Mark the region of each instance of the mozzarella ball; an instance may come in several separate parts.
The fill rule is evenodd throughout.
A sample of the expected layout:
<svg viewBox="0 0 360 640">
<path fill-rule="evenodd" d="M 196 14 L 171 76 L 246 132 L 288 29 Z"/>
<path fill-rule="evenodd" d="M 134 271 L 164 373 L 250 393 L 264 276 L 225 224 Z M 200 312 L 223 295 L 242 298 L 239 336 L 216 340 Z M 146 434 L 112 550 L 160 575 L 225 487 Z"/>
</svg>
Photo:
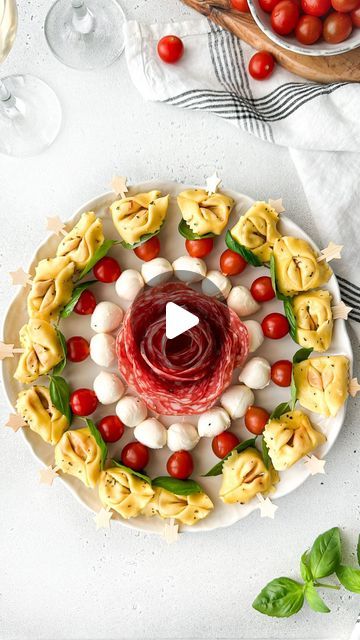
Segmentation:
<svg viewBox="0 0 360 640">
<path fill-rule="evenodd" d="M 210 270 L 207 274 L 206 278 L 202 281 L 202 290 L 204 294 L 209 296 L 216 297 L 220 297 L 227 298 L 231 290 L 232 285 L 229 279 L 219 271 L 215 270 Z"/>
<path fill-rule="evenodd" d="M 246 287 L 241 285 L 235 285 L 231 290 L 228 297 L 227 302 L 228 306 L 232 309 L 241 317 L 247 316 L 252 314 L 256 312 L 260 307 L 251 294 L 250 290 Z"/>
<path fill-rule="evenodd" d="M 260 323 L 254 320 L 248 320 L 243 322 L 246 327 L 248 331 L 249 337 L 249 349 L 250 353 L 254 352 L 260 347 L 264 340 L 264 336 L 261 325 Z"/>
<path fill-rule="evenodd" d="M 246 363 L 239 376 L 239 380 L 252 389 L 263 389 L 269 384 L 271 375 L 271 367 L 268 361 L 262 357 L 254 357 Z"/>
<path fill-rule="evenodd" d="M 233 420 L 243 417 L 248 409 L 254 402 L 254 395 L 251 389 L 244 385 L 232 385 L 222 395 L 220 398 L 220 403 L 228 413 Z"/>
<path fill-rule="evenodd" d="M 127 301 L 132 302 L 140 292 L 143 288 L 145 283 L 140 273 L 134 269 L 129 269 L 122 272 L 120 276 L 116 282 L 115 287 L 116 292 L 119 297 Z"/>
<path fill-rule="evenodd" d="M 187 283 L 193 283 L 201 281 L 206 275 L 207 269 L 206 263 L 202 259 L 189 256 L 182 256 L 173 261 L 172 266 L 174 271 L 174 275 L 180 280 Z"/>
<path fill-rule="evenodd" d="M 101 404 L 108 405 L 117 402 L 122 396 L 124 392 L 124 384 L 116 374 L 104 371 L 101 371 L 94 380 L 93 384 L 93 388 L 98 399 Z"/>
<path fill-rule="evenodd" d="M 165 446 L 167 439 L 167 431 L 163 424 L 155 418 L 148 418 L 136 426 L 134 430 L 134 436 L 139 442 L 152 449 L 160 449 Z"/>
<path fill-rule="evenodd" d="M 117 305 L 114 303 L 105 301 L 98 303 L 91 317 L 91 328 L 98 333 L 110 333 L 116 330 L 122 322 L 123 316 L 123 310 Z"/>
<path fill-rule="evenodd" d="M 228 413 L 223 408 L 219 407 L 215 407 L 205 412 L 205 413 L 200 416 L 198 423 L 198 432 L 200 437 L 213 437 L 221 433 L 229 428 L 231 423 L 230 417 Z"/>
<path fill-rule="evenodd" d="M 146 419 L 147 415 L 147 408 L 144 402 L 140 398 L 132 396 L 123 396 L 119 401 L 116 406 L 115 410 L 118 417 L 122 422 L 126 426 L 133 428 Z"/>
<path fill-rule="evenodd" d="M 167 435 L 167 442 L 168 448 L 172 451 L 184 450 L 189 451 L 195 447 L 199 441 L 200 437 L 196 428 L 192 423 L 183 422 L 179 423 L 174 423 L 168 428 Z"/>
<path fill-rule="evenodd" d="M 97 333 L 91 338 L 90 343 L 90 355 L 92 360 L 98 365 L 102 367 L 109 367 L 113 363 L 116 354 L 115 349 L 115 339 L 112 335 L 103 333 Z"/>
<path fill-rule="evenodd" d="M 151 286 L 156 286 L 163 283 L 167 282 L 171 278 L 173 274 L 173 270 L 172 266 L 168 260 L 164 258 L 159 257 L 144 263 L 141 268 L 141 274 L 143 279 L 145 283 Z"/>
</svg>

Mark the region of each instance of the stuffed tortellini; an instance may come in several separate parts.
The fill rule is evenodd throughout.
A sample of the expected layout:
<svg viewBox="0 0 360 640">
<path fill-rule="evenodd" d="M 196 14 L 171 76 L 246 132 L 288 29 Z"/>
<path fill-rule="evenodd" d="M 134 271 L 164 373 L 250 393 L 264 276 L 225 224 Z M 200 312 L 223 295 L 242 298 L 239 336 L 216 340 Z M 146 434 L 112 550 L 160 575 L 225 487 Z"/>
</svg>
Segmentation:
<svg viewBox="0 0 360 640">
<path fill-rule="evenodd" d="M 100 476 L 99 483 L 99 496 L 102 503 L 105 508 L 110 508 L 116 511 L 122 518 L 127 519 L 138 516 L 150 501 L 154 495 L 154 491 L 149 483 L 125 469 L 118 467 L 113 467 L 103 471 Z"/>
<path fill-rule="evenodd" d="M 267 470 L 260 452 L 251 447 L 239 453 L 235 451 L 225 460 L 222 470 L 222 484 L 219 492 L 219 496 L 223 502 L 229 504 L 238 503 L 243 504 L 247 503 L 258 493 L 266 494 L 272 492 L 279 478 L 275 470 L 271 467 Z"/>
<path fill-rule="evenodd" d="M 321 352 L 326 351 L 330 346 L 332 338 L 333 324 L 331 305 L 332 296 L 327 290 L 318 290 L 307 293 L 299 294 L 292 299 L 292 305 L 296 321 L 297 331 L 297 340 L 300 345 L 307 348 L 312 348 L 316 351 Z"/>
<path fill-rule="evenodd" d="M 69 423 L 67 419 L 53 404 L 50 397 L 49 389 L 43 386 L 35 386 L 19 393 L 16 405 L 17 412 L 21 416 L 32 431 L 39 434 L 44 441 L 52 445 L 56 445 L 64 433 L 69 427 Z"/>
<path fill-rule="evenodd" d="M 93 256 L 95 252 L 104 242 L 104 238 L 102 221 L 96 217 L 95 212 L 84 212 L 81 216 L 78 222 L 73 228 L 63 239 L 60 243 L 57 250 L 57 256 L 67 256 L 75 265 L 77 270 L 82 271 L 86 265 Z"/>
<path fill-rule="evenodd" d="M 317 262 L 318 255 L 306 240 L 296 238 L 289 236 L 284 236 L 275 241 L 273 252 L 277 286 L 278 290 L 284 295 L 292 297 L 298 293 L 303 292 L 320 287 L 326 283 L 330 278 L 332 274 L 332 270 L 324 260 Z"/>
<path fill-rule="evenodd" d="M 274 468 L 279 471 L 287 469 L 293 465 L 304 456 L 311 452 L 326 441 L 326 437 L 321 433 L 314 429 L 307 415 L 299 411 L 295 410 L 284 414 L 277 419 L 270 419 L 265 428 L 263 434 Z"/>
<path fill-rule="evenodd" d="M 279 215 L 274 208 L 265 202 L 260 201 L 254 203 L 250 209 L 241 217 L 237 223 L 231 230 L 232 237 L 240 244 L 251 250 L 262 262 L 268 262 L 276 239 L 280 238 L 280 234 L 276 227 L 279 220 Z"/>
<path fill-rule="evenodd" d="M 70 300 L 73 288 L 73 278 L 75 265 L 68 256 L 42 260 L 37 265 L 35 275 L 32 282 L 32 286 L 27 301 L 28 313 L 30 318 L 37 318 L 49 321 L 57 319 L 60 309 Z"/>
<path fill-rule="evenodd" d="M 306 360 L 294 365 L 293 370 L 294 380 L 297 391 L 297 397 L 301 405 L 311 411 L 326 416 L 335 416 L 346 400 L 348 395 L 349 375 L 349 361 L 346 356 L 338 355 L 333 356 L 323 356 Z"/>
<path fill-rule="evenodd" d="M 213 508 L 213 504 L 208 496 L 204 492 L 194 493 L 190 495 L 177 495 L 162 488 L 156 487 L 155 492 L 153 497 L 143 511 L 143 515 L 150 516 L 158 515 L 162 518 L 174 518 L 182 523 L 190 526 L 194 525 L 198 521 L 207 517 Z"/>
<path fill-rule="evenodd" d="M 161 197 L 161 192 L 156 190 L 145 193 L 140 193 L 114 202 L 110 208 L 114 225 L 122 239 L 126 244 L 133 245 L 139 243 L 142 237 L 149 234 L 154 234 L 158 232 L 164 221 L 166 216 L 169 202 L 169 195 Z"/>
<path fill-rule="evenodd" d="M 56 330 L 51 324 L 44 320 L 36 319 L 30 319 L 28 324 L 24 325 L 20 331 L 19 335 L 21 347 L 25 350 L 21 355 L 19 361 L 14 377 L 20 382 L 28 384 L 34 381 L 40 376 L 46 374 L 57 364 L 63 359 L 63 351 Z"/>
<path fill-rule="evenodd" d="M 193 233 L 200 236 L 210 233 L 220 235 L 226 227 L 234 202 L 232 198 L 221 193 L 214 193 L 210 195 L 203 189 L 189 189 L 180 193 L 177 199 L 178 204 L 183 218 Z"/>
<path fill-rule="evenodd" d="M 82 481 L 88 487 L 93 488 L 98 482 L 102 468 L 102 453 L 100 447 L 95 438 L 87 427 L 79 429 L 66 431 L 58 443 L 55 447 L 55 464 L 63 473 L 72 475 Z"/>
</svg>

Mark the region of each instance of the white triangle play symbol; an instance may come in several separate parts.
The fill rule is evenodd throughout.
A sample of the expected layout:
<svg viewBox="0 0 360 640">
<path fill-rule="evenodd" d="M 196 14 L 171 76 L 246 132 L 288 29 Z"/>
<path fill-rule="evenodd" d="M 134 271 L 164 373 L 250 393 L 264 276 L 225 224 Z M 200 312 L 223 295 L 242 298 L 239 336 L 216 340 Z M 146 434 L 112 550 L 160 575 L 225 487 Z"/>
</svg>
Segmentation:
<svg viewBox="0 0 360 640">
<path fill-rule="evenodd" d="M 199 323 L 199 318 L 195 315 L 174 303 L 170 302 L 166 304 L 166 336 L 169 340 L 175 338 L 195 326 Z"/>
</svg>

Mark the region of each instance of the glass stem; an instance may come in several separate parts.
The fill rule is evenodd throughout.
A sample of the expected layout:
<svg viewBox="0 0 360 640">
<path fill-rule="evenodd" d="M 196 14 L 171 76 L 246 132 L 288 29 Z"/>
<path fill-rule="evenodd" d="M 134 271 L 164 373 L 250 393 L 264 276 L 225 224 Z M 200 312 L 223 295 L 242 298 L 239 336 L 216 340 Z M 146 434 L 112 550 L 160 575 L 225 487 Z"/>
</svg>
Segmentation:
<svg viewBox="0 0 360 640">
<path fill-rule="evenodd" d="M 95 21 L 94 17 L 88 9 L 84 1 L 85 0 L 71 0 L 71 4 L 73 9 L 73 17 L 72 21 L 73 27 L 77 32 L 83 34 L 87 34 L 91 32 L 94 27 Z"/>
<path fill-rule="evenodd" d="M 16 100 L 14 96 L 10 92 L 2 80 L 0 78 L 0 109 L 2 106 L 5 112 L 9 117 L 13 117 L 18 115 L 18 110 L 16 106 Z"/>
</svg>

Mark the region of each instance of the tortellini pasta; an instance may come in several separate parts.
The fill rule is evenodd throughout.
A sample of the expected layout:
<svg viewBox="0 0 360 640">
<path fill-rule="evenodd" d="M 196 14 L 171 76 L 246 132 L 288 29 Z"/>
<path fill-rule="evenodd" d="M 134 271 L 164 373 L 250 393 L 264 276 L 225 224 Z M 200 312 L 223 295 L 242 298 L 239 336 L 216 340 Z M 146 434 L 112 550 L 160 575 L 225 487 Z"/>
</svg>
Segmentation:
<svg viewBox="0 0 360 640">
<path fill-rule="evenodd" d="M 49 321 L 57 319 L 60 309 L 70 300 L 73 288 L 73 278 L 75 265 L 68 256 L 41 260 L 37 266 L 30 293 L 27 302 L 28 312 L 30 318 L 37 318 Z"/>
<path fill-rule="evenodd" d="M 189 189 L 180 193 L 177 200 L 183 218 L 194 234 L 201 236 L 210 233 L 220 235 L 226 227 L 234 202 L 232 198 L 221 193 L 214 193 L 210 195 L 203 189 Z"/>
<path fill-rule="evenodd" d="M 158 232 L 164 221 L 166 216 L 169 202 L 169 195 L 161 197 L 161 192 L 156 190 L 145 193 L 140 193 L 114 202 L 110 208 L 112 215 L 113 222 L 122 240 L 128 244 L 133 245 L 139 242 L 143 236 Z"/>
<path fill-rule="evenodd" d="M 21 354 L 17 368 L 14 377 L 20 382 L 29 384 L 34 381 L 40 376 L 46 374 L 63 359 L 63 351 L 56 330 L 51 324 L 44 320 L 36 319 L 30 319 L 28 324 L 24 325 L 20 331 L 19 335 L 21 346 L 25 351 Z"/>
<path fill-rule="evenodd" d="M 332 337 L 333 323 L 331 305 L 332 296 L 327 290 L 319 290 L 307 293 L 303 293 L 296 296 L 291 300 L 297 327 L 297 340 L 300 345 L 304 347 L 311 348 L 319 352 L 326 351 L 330 346 Z"/>
<path fill-rule="evenodd" d="M 321 433 L 314 429 L 307 415 L 299 411 L 295 410 L 284 414 L 277 419 L 270 419 L 265 428 L 263 436 L 269 450 L 269 454 L 275 469 L 279 471 L 287 469 L 293 465 L 304 456 L 311 452 L 326 441 L 325 436 Z"/>
<path fill-rule="evenodd" d="M 43 386 L 34 386 L 19 393 L 16 406 L 17 411 L 21 416 L 32 431 L 39 434 L 44 441 L 52 445 L 56 445 L 69 426 L 68 420 L 53 404 L 50 397 L 49 389 Z"/>
<path fill-rule="evenodd" d="M 289 236 L 284 236 L 277 240 L 274 245 L 273 253 L 274 257 L 277 286 L 278 290 L 284 295 L 291 296 L 322 286 L 331 278 L 332 271 L 325 260 L 317 261 L 318 256 L 307 241 Z"/>
<path fill-rule="evenodd" d="M 102 455 L 100 447 L 88 428 L 86 427 L 76 430 L 70 430 L 65 432 L 55 448 L 55 464 L 63 473 L 72 475 L 82 481 L 87 487 L 94 488 L 98 481 L 100 476 L 102 461 Z"/>
<path fill-rule="evenodd" d="M 333 356 L 323 356 L 306 360 L 294 365 L 293 369 L 294 379 L 297 391 L 297 397 L 301 405 L 311 411 L 326 416 L 335 416 L 346 400 L 348 395 L 349 373 L 349 361 L 346 356 L 338 355 Z"/>
<path fill-rule="evenodd" d="M 127 519 L 138 516 L 150 501 L 154 494 L 154 491 L 149 483 L 125 469 L 118 467 L 113 467 L 103 471 L 100 476 L 99 485 L 99 496 L 103 506 L 115 510 L 122 518 Z"/>
<path fill-rule="evenodd" d="M 247 503 L 258 493 L 266 494 L 272 492 L 276 483 L 278 482 L 278 475 L 273 468 L 267 469 L 260 453 L 254 448 L 251 447 L 239 453 L 235 451 L 225 460 L 222 471 L 223 475 L 219 496 L 223 502 L 229 504 L 238 503 L 243 504 Z"/>
<path fill-rule="evenodd" d="M 101 220 L 92 212 L 84 212 L 81 216 L 78 222 L 73 228 L 63 239 L 60 243 L 57 250 L 57 256 L 67 256 L 75 265 L 77 270 L 82 271 L 96 251 L 104 242 L 103 226 Z"/>
<path fill-rule="evenodd" d="M 241 217 L 237 223 L 231 230 L 232 237 L 240 244 L 251 250 L 262 262 L 268 262 L 276 239 L 280 238 L 280 234 L 276 227 L 279 220 L 279 216 L 275 209 L 265 202 L 260 201 L 254 203 L 250 209 Z"/>
<path fill-rule="evenodd" d="M 174 518 L 184 524 L 191 526 L 200 520 L 206 518 L 210 513 L 213 508 L 213 504 L 208 496 L 203 492 L 194 493 L 190 495 L 177 495 L 162 488 L 156 487 L 154 496 L 143 511 L 144 515 L 149 516 L 157 515 L 163 518 Z"/>
</svg>

